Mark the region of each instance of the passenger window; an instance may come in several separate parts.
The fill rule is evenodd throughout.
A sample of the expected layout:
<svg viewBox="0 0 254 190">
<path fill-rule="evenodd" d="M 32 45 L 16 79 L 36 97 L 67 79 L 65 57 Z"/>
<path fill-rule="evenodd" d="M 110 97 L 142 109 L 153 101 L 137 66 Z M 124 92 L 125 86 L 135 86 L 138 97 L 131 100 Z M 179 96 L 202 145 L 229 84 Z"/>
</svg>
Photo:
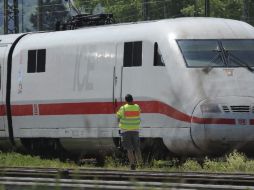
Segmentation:
<svg viewBox="0 0 254 190">
<path fill-rule="evenodd" d="M 37 53 L 37 72 L 45 72 L 46 55 L 46 49 L 40 49 L 42 50 L 38 50 Z"/>
<path fill-rule="evenodd" d="M 36 50 L 29 50 L 28 53 L 28 67 L 27 71 L 28 73 L 32 73 L 36 72 Z"/>
<path fill-rule="evenodd" d="M 27 72 L 30 73 L 41 72 L 45 72 L 46 56 L 46 49 L 40 49 L 38 50 L 28 50 L 28 63 Z"/>
<path fill-rule="evenodd" d="M 123 66 L 126 67 L 141 66 L 142 64 L 142 41 L 137 41 L 135 42 L 125 42 L 124 45 L 124 61 Z"/>
<path fill-rule="evenodd" d="M 165 66 L 165 64 L 163 58 L 159 49 L 158 44 L 159 43 L 155 42 L 154 47 L 154 66 Z"/>
</svg>

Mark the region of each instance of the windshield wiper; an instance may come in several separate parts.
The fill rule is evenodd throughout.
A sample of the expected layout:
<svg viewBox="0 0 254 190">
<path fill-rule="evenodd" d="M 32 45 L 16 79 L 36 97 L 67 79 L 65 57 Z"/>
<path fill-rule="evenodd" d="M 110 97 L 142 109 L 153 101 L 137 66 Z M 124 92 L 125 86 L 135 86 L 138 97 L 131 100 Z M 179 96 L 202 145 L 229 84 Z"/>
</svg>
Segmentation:
<svg viewBox="0 0 254 190">
<path fill-rule="evenodd" d="M 227 59 L 228 63 L 230 62 L 229 60 L 231 60 L 235 63 L 243 67 L 246 67 L 250 72 L 254 72 L 254 69 L 249 65 L 238 57 L 233 54 L 227 50 L 223 50 L 225 51 L 225 54 L 228 60 Z"/>
<path fill-rule="evenodd" d="M 220 57 L 221 59 L 221 55 L 220 52 L 222 51 L 218 50 L 211 50 L 214 51 L 219 52 L 219 53 L 212 57 L 208 62 L 211 63 L 215 63 L 216 64 L 219 59 Z M 208 73 L 213 69 L 212 65 L 207 65 L 209 66 L 207 66 L 202 70 L 206 73 Z"/>
</svg>

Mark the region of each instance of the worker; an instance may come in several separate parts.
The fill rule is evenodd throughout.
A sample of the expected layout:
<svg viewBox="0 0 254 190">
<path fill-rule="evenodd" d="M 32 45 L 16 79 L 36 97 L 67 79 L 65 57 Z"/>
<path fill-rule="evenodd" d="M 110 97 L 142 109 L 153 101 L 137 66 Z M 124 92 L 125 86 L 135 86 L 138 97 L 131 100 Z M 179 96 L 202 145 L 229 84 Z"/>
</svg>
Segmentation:
<svg viewBox="0 0 254 190">
<path fill-rule="evenodd" d="M 120 108 L 117 113 L 117 117 L 119 122 L 119 126 L 122 137 L 122 145 L 125 150 L 127 150 L 128 159 L 129 159 L 131 171 L 136 169 L 136 164 L 141 165 L 142 165 L 142 158 L 140 149 L 140 145 L 139 132 L 141 119 L 140 116 L 141 109 L 140 109 L 139 105 L 133 103 L 133 99 L 132 95 L 128 94 L 125 97 L 126 104 L 120 107 Z"/>
</svg>

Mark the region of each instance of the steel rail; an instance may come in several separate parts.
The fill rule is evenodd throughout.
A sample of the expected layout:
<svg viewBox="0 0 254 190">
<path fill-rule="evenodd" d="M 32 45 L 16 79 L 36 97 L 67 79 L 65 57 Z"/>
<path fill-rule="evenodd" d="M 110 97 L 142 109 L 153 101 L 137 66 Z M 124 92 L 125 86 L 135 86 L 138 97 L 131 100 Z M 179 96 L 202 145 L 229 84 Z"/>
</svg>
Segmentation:
<svg viewBox="0 0 254 190">
<path fill-rule="evenodd" d="M 8 187 L 12 185 L 14 189 L 15 184 L 22 187 L 29 185 L 50 186 L 56 186 L 56 182 L 63 188 L 71 189 L 72 188 L 89 188 L 93 189 L 95 185 L 99 190 L 103 185 L 103 189 L 135 189 L 138 187 L 144 188 L 161 189 L 165 188 L 186 189 L 254 189 L 254 174 L 248 173 L 216 173 L 194 172 L 166 172 L 144 171 L 111 170 L 101 169 L 69 169 L 47 168 L 32 168 L 18 167 L 12 168 L 0 167 L 0 184 Z M 72 183 L 73 187 L 70 187 Z"/>
<path fill-rule="evenodd" d="M 48 190 L 52 189 L 56 189 L 56 186 L 62 190 L 93 189 L 108 189 L 106 190 L 120 189 L 124 190 L 131 189 L 167 189 L 171 188 L 178 189 L 186 189 L 209 190 L 207 189 L 216 190 L 253 190 L 254 187 L 246 186 L 223 185 L 203 184 L 198 184 L 178 183 L 156 182 L 151 182 L 129 181 L 116 181 L 94 180 L 78 180 L 62 179 L 40 178 L 28 178 L 6 177 L 0 177 L 0 184 L 4 185 L 8 189 L 17 190 L 15 189 L 22 190 L 27 190 L 32 187 L 33 189 L 35 188 L 43 187 Z"/>
</svg>

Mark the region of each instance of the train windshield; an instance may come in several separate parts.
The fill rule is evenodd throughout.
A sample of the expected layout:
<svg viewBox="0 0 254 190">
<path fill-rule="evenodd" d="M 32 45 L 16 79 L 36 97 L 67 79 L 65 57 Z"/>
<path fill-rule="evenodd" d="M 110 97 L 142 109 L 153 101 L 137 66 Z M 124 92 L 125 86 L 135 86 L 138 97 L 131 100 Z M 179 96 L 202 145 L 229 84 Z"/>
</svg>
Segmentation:
<svg viewBox="0 0 254 190">
<path fill-rule="evenodd" d="M 254 65 L 254 40 L 221 40 L 223 48 L 225 53 L 225 57 L 227 58 L 227 63 L 229 67 L 237 67 L 241 66 L 245 67 L 246 66 L 253 67 Z"/>
<path fill-rule="evenodd" d="M 248 39 L 250 40 L 239 39 L 235 40 L 176 40 L 180 48 L 184 58 L 188 67 L 246 67 L 252 70 L 251 67 L 254 67 L 254 40 Z"/>
<path fill-rule="evenodd" d="M 188 66 L 193 67 L 220 67 L 224 65 L 220 48 L 219 44 L 217 40 L 177 40 L 178 44 L 181 50 L 186 62 Z"/>
</svg>

